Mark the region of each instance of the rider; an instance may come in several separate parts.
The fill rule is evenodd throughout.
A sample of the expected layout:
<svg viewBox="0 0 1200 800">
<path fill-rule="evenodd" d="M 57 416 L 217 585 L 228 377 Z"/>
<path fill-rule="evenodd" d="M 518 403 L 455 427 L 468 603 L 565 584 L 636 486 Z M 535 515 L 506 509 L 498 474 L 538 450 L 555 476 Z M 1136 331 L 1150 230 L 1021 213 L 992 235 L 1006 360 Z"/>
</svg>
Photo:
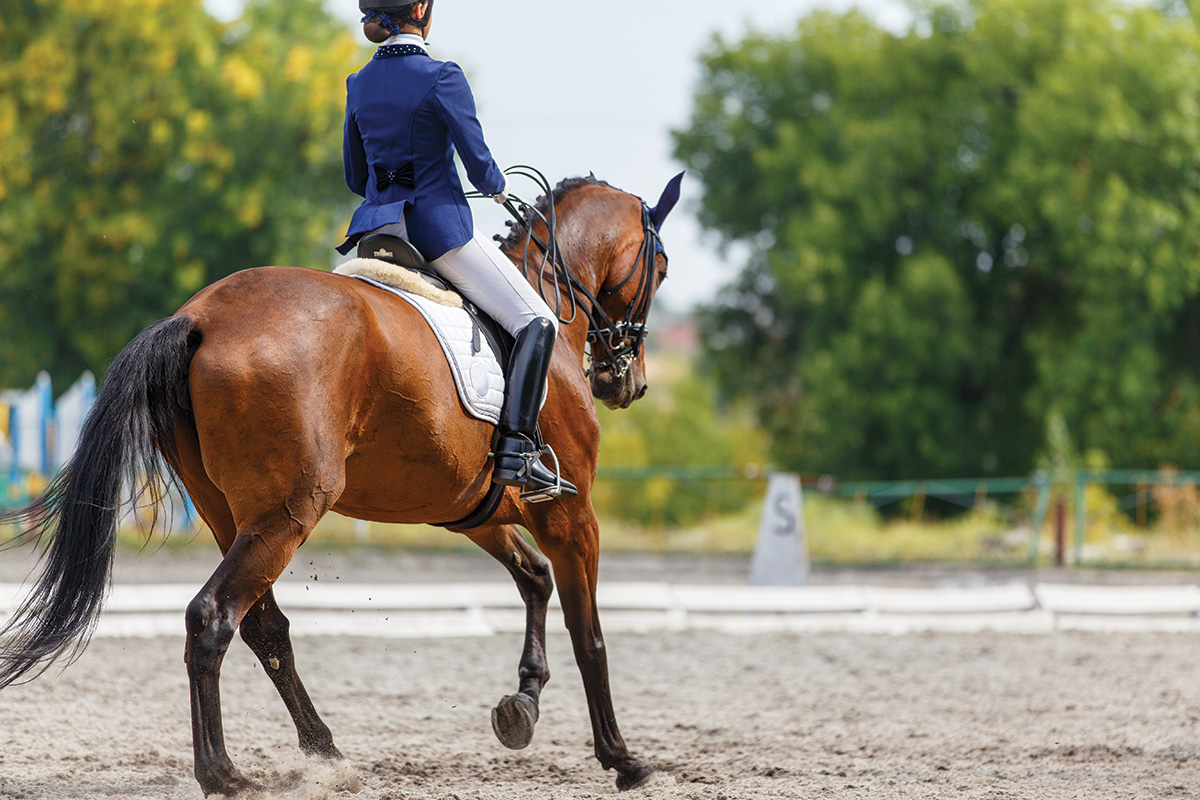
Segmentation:
<svg viewBox="0 0 1200 800">
<path fill-rule="evenodd" d="M 414 245 L 434 270 L 515 337 L 492 476 L 495 482 L 538 493 L 561 483 L 562 494 L 575 495 L 576 489 L 540 462 L 536 426 L 559 322 L 546 303 L 506 257 L 473 228 L 472 216 L 452 157 L 457 150 L 473 186 L 499 203 L 507 201 L 507 182 L 485 143 L 472 92 L 459 65 L 430 58 L 425 41 L 430 31 L 433 0 L 359 0 L 366 38 L 380 46 L 369 63 L 348 78 L 344 142 L 344 161 L 347 186 L 365 199 L 354 213 L 340 253 L 347 255 L 366 234 L 377 232 L 397 235 Z"/>
</svg>

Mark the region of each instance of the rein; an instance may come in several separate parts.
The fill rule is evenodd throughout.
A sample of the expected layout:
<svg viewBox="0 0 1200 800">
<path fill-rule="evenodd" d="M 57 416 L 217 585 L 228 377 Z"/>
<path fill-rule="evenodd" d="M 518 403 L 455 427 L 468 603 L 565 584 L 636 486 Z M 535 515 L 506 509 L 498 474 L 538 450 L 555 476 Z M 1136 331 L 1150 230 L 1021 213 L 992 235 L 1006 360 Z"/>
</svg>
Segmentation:
<svg viewBox="0 0 1200 800">
<path fill-rule="evenodd" d="M 504 172 L 525 176 L 539 184 L 548 199 L 548 212 L 545 216 L 531 204 L 515 196 L 505 203 L 505 207 L 518 223 L 528 226 L 522 260 L 522 271 L 528 271 L 530 244 L 535 245 L 543 254 L 538 270 L 538 289 L 546 303 L 552 302 L 545 295 L 543 276 L 548 265 L 554 270 L 555 299 L 552 305 L 560 322 L 569 325 L 581 310 L 588 320 L 589 366 L 586 375 L 594 369 L 610 371 L 618 378 L 625 377 L 648 333 L 646 322 L 653 293 L 654 260 L 658 252 L 665 252 L 658 233 L 651 220 L 645 202 L 641 202 L 644 237 L 637 259 L 627 275 L 611 288 L 601 287 L 595 296 L 563 261 L 556 241 L 553 191 L 545 177 L 534 168 L 520 165 Z M 633 280 L 636 275 L 638 279 L 637 292 L 621 321 L 614 321 L 601 306 L 599 300 L 617 293 Z M 548 231 L 547 241 L 543 242 L 533 231 L 535 217 L 541 219 Z M 571 309 L 569 317 L 563 317 L 562 285 L 566 286 Z"/>
</svg>

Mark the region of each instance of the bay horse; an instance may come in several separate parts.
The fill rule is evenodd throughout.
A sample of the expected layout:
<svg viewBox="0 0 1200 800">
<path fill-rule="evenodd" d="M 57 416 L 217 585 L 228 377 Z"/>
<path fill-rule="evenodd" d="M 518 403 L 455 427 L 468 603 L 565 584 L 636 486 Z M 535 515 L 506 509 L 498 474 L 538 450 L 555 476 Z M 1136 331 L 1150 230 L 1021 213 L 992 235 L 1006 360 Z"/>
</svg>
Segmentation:
<svg viewBox="0 0 1200 800">
<path fill-rule="evenodd" d="M 322 516 L 332 510 L 354 518 L 383 522 L 455 525 L 478 506 L 489 490 L 493 426 L 464 414 L 434 334 L 412 306 L 388 292 L 356 279 L 307 268 L 263 267 L 234 274 L 200 291 L 175 314 L 145 329 L 113 360 L 85 425 L 74 457 L 33 507 L 0 516 L 0 523 L 25 525 L 24 538 L 48 540 L 35 586 L 0 633 L 0 686 L 31 679 L 62 655 L 78 656 L 94 628 L 110 578 L 122 495 L 132 480 L 146 490 L 163 491 L 162 481 L 180 480 L 220 547 L 224 559 L 184 612 L 196 778 L 205 794 L 232 794 L 261 788 L 233 765 L 224 744 L 218 682 L 223 656 L 237 630 L 262 664 L 294 720 L 301 749 L 316 756 L 343 758 L 297 675 L 287 619 L 275 601 L 272 586 Z M 667 272 L 657 230 L 679 196 L 677 178 L 652 210 L 639 198 L 590 177 L 563 181 L 512 231 L 501 247 L 546 297 L 568 298 L 578 311 L 562 322 L 540 424 L 579 496 L 535 504 L 522 503 L 509 487 L 493 517 L 481 527 L 461 531 L 510 571 L 527 609 L 517 693 L 503 697 L 491 715 L 501 743 L 516 750 L 530 744 L 538 714 L 540 692 L 549 678 L 544 642 L 547 605 L 556 579 L 563 612 L 584 684 L 598 759 L 623 791 L 646 783 L 654 769 L 630 753 L 617 726 L 610 692 L 605 647 L 596 605 L 599 526 L 590 500 L 600 434 L 593 397 L 612 407 L 626 407 L 647 390 L 642 343 L 650 301 Z M 547 219 L 556 220 L 559 269 L 532 269 L 526 258 L 530 240 L 556 253 Z M 521 536 L 518 524 L 533 534 L 536 550 Z M 584 370 L 590 340 L 591 371 Z"/>
</svg>

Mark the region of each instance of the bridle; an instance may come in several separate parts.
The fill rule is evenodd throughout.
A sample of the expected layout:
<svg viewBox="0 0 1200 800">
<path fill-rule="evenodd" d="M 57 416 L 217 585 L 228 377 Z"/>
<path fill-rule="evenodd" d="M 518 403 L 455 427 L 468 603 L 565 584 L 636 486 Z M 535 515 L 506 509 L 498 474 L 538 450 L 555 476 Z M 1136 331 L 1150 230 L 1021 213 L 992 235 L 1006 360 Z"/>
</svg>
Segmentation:
<svg viewBox="0 0 1200 800">
<path fill-rule="evenodd" d="M 625 376 L 636 358 L 648 332 L 646 324 L 654 288 L 655 260 L 658 253 L 666 254 L 645 202 L 641 201 L 643 231 L 644 235 L 638 256 L 628 274 L 611 288 L 601 287 L 595 296 L 562 261 L 555 234 L 555 215 L 552 189 L 543 174 L 530 167 L 521 165 L 505 170 L 506 174 L 522 175 L 538 183 L 549 199 L 547 213 L 543 214 L 531 204 L 513 196 L 504 206 L 527 230 L 521 270 L 528 271 L 531 244 L 541 251 L 537 286 L 544 300 L 552 306 L 561 324 L 570 324 L 581 310 L 589 322 L 587 337 L 590 364 L 586 372 L 590 375 L 592 371 L 609 372 L 619 379 Z M 637 290 L 622 319 L 614 320 L 601 306 L 600 300 L 619 292 L 636 278 Z M 554 299 L 547 297 L 543 278 L 547 267 L 554 270 Z M 546 225 L 548 234 L 545 243 L 533 231 L 535 217 Z M 564 317 L 562 288 L 565 284 L 570 313 Z"/>
</svg>

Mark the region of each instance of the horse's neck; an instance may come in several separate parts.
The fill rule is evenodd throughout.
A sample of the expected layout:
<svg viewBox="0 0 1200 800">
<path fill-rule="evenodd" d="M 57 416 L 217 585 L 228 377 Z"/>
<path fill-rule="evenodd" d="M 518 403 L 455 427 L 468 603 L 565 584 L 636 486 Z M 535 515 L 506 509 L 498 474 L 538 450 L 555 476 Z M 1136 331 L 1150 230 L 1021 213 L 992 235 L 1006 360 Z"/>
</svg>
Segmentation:
<svg viewBox="0 0 1200 800">
<path fill-rule="evenodd" d="M 545 255 L 532 241 L 528 250 L 528 258 L 524 266 L 525 277 L 534 287 L 560 321 L 559 342 L 568 344 L 582 363 L 589 325 L 586 310 L 590 309 L 591 299 L 577 292 L 574 299 L 566 281 L 560 277 L 556 280 L 556 272 L 549 263 L 544 263 Z M 557 238 L 561 260 L 570 270 L 573 276 L 592 298 L 596 298 L 605 279 L 608 257 L 604 252 L 603 237 L 587 235 L 588 227 L 578 219 L 568 217 L 558 219 Z M 524 249 L 518 248 L 505 254 L 521 268 Z M 533 233 L 541 243 L 547 243 L 546 229 L 540 226 Z"/>
</svg>

